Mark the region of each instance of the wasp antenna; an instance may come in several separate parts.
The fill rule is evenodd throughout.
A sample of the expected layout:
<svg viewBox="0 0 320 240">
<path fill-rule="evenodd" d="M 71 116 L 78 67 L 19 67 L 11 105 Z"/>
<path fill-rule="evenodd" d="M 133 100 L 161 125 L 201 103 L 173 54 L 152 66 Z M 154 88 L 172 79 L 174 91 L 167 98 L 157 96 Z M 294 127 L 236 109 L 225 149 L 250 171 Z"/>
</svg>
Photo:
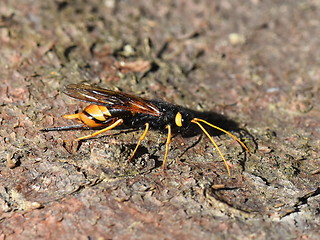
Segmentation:
<svg viewBox="0 0 320 240">
<path fill-rule="evenodd" d="M 198 125 L 201 129 L 207 136 L 210 140 L 217 150 L 219 154 L 223 160 L 228 172 L 228 175 L 231 176 L 230 169 L 230 168 L 225 158 L 220 150 L 218 146 L 212 137 L 199 122 L 200 120 L 201 122 L 201 120 L 206 123 L 208 124 L 207 122 L 203 120 L 202 119 L 194 118 L 194 119 L 190 121 Z"/>
<path fill-rule="evenodd" d="M 231 137 L 235 140 L 244 148 L 245 148 L 246 151 L 250 153 L 250 151 L 246 145 L 238 138 L 229 132 L 223 129 L 208 122 L 202 119 L 196 118 L 195 118 L 190 122 L 197 123 L 200 121 L 208 125 L 209 126 L 225 133 Z"/>
</svg>

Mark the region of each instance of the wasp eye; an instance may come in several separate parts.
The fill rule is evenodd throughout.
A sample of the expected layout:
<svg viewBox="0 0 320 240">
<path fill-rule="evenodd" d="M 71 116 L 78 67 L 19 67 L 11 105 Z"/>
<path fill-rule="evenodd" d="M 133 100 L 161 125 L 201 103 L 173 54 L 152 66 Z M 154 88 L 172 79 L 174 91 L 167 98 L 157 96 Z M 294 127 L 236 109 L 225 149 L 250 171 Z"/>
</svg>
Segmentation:
<svg viewBox="0 0 320 240">
<path fill-rule="evenodd" d="M 183 122 L 182 116 L 180 112 L 178 112 L 175 117 L 175 123 L 177 126 L 182 127 L 182 120 Z"/>
</svg>

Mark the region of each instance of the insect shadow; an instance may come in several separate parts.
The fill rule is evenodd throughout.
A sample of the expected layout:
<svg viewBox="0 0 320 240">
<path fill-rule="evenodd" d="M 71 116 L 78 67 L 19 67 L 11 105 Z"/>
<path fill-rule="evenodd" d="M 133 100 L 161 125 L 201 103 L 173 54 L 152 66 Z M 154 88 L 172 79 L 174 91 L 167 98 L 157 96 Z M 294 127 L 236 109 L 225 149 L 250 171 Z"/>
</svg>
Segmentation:
<svg viewBox="0 0 320 240">
<path fill-rule="evenodd" d="M 224 130 L 232 132 L 237 132 L 239 133 L 243 132 L 247 133 L 247 131 L 239 127 L 239 125 L 236 121 L 232 120 L 225 116 L 214 112 L 209 111 L 203 112 L 193 110 L 179 106 L 179 110 L 182 112 L 187 112 L 191 115 L 210 123 Z M 185 139 L 191 138 L 197 136 L 201 136 L 197 140 L 184 150 L 179 156 L 180 157 L 186 153 L 189 150 L 195 146 L 201 141 L 204 134 L 203 130 L 195 124 L 189 124 L 188 127 L 183 128 L 183 131 L 179 131 L 179 128 L 172 128 L 173 137 L 180 136 Z M 220 136 L 225 134 L 225 133 L 217 129 L 210 127 L 205 127 L 206 131 L 212 136 Z M 122 133 L 135 132 L 140 130 L 136 128 L 131 128 L 127 126 L 121 125 L 114 128 L 116 130 L 122 130 Z M 137 150 L 135 154 L 135 158 L 141 157 L 143 155 L 149 152 L 148 148 L 141 146 Z M 155 167 L 159 167 L 162 163 L 159 158 L 155 159 L 156 163 Z M 157 130 L 163 134 L 167 133 L 165 127 Z M 154 153 L 150 153 L 153 158 L 156 157 Z M 131 144 L 134 149 L 135 144 Z M 144 128 L 142 127 L 139 129 L 142 130 Z M 161 144 L 164 145 L 165 143 Z"/>
</svg>

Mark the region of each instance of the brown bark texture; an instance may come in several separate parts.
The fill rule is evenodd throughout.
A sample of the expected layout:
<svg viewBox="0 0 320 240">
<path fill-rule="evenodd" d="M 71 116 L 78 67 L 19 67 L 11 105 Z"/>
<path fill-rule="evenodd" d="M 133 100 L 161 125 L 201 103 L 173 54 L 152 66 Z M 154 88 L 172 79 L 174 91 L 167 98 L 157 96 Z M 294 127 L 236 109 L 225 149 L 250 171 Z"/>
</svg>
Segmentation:
<svg viewBox="0 0 320 240">
<path fill-rule="evenodd" d="M 239 1 L 184 0 L 178 1 L 52 0 L 2 0 L 0 4 L 0 239 L 250 239 L 320 239 L 320 170 L 319 166 L 320 140 L 320 2 L 315 0 L 297 1 L 261 0 Z M 76 123 L 60 116 L 82 110 L 87 104 L 67 97 L 60 89 L 71 83 L 87 83 L 140 96 L 149 99 L 162 99 L 194 110 L 220 116 L 214 123 L 227 129 L 240 138 L 251 150 L 250 154 L 245 152 L 238 143 L 225 134 L 212 134 L 231 167 L 231 177 L 227 172 L 221 157 L 204 134 L 186 138 L 174 134 L 171 144 L 166 169 L 161 168 L 165 146 L 166 134 L 150 131 L 141 145 L 133 161 L 127 162 L 143 130 L 113 130 L 82 142 L 73 140 L 94 131 L 88 130 L 41 132 L 41 128 L 72 125 Z"/>
</svg>

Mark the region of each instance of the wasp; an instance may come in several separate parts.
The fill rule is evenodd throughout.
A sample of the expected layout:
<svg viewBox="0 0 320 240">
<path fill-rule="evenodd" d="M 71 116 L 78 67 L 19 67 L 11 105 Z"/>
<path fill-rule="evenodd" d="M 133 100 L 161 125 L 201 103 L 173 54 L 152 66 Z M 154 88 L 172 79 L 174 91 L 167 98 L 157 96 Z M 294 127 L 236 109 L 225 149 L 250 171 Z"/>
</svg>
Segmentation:
<svg viewBox="0 0 320 240">
<path fill-rule="evenodd" d="M 92 134 L 78 138 L 78 141 L 94 137 L 100 134 L 120 126 L 127 129 L 144 129 L 129 159 L 131 161 L 141 143 L 145 138 L 149 130 L 157 130 L 161 132 L 167 132 L 167 136 L 165 146 L 165 151 L 162 166 L 164 169 L 169 151 L 169 147 L 173 133 L 182 134 L 197 126 L 206 135 L 217 150 L 225 165 L 230 176 L 230 168 L 224 156 L 215 141 L 203 125 L 204 124 L 230 136 L 235 140 L 248 152 L 250 152 L 246 145 L 238 138 L 229 132 L 203 119 L 197 118 L 194 111 L 172 104 L 159 100 L 148 100 L 132 95 L 121 92 L 83 84 L 70 84 L 64 88 L 63 92 L 70 97 L 79 100 L 90 103 L 84 110 L 78 113 L 65 115 L 63 117 L 67 119 L 76 119 L 82 123 L 81 125 L 75 125 L 42 129 L 42 131 L 50 131 L 69 130 L 85 128 L 94 129 L 100 129 Z"/>
</svg>

